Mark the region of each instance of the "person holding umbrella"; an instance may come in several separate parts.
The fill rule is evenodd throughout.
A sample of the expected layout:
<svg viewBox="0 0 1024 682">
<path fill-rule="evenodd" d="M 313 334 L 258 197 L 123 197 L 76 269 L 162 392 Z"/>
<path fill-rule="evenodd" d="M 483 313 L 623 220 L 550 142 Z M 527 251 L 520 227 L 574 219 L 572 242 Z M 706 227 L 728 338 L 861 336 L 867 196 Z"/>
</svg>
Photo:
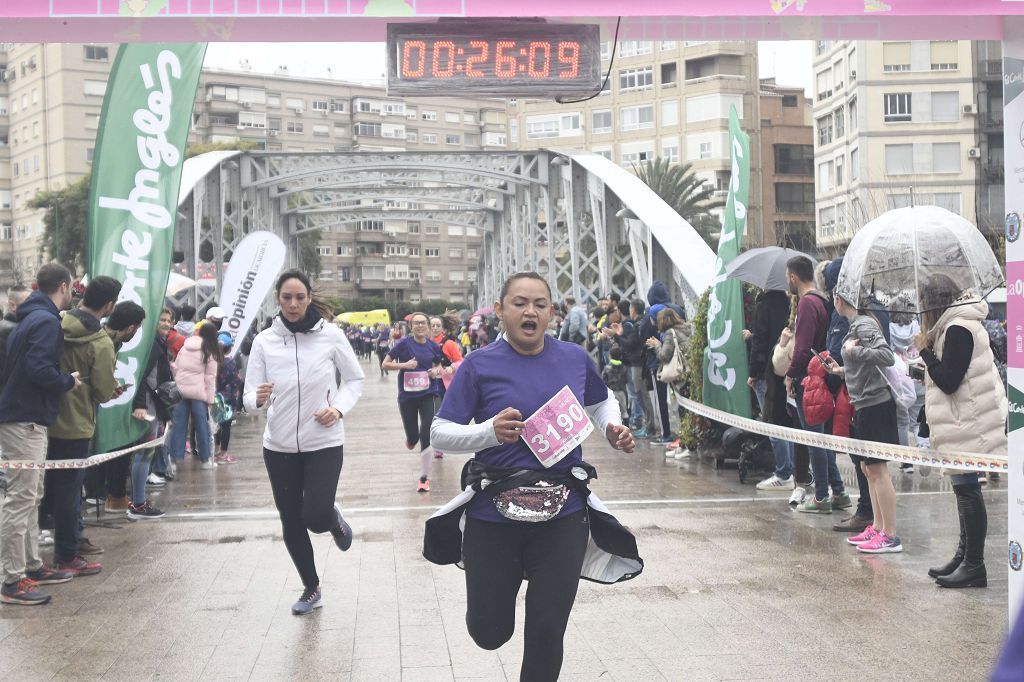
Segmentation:
<svg viewBox="0 0 1024 682">
<path fill-rule="evenodd" d="M 959 303 L 965 297 L 963 290 L 948 276 L 936 273 L 926 281 L 921 302 L 926 309 L 922 316 L 922 328 L 912 341 L 927 366 L 925 407 L 932 447 L 947 452 L 965 452 L 1006 455 L 1008 446 L 1005 427 L 1007 400 L 983 323 L 988 312 L 987 304 L 982 301 Z M 941 588 L 987 587 L 987 574 L 984 562 L 984 549 L 987 532 L 987 512 L 977 472 L 967 472 L 951 476 L 960 525 L 959 543 L 954 556 L 946 565 L 929 569 L 928 573 Z"/>
</svg>

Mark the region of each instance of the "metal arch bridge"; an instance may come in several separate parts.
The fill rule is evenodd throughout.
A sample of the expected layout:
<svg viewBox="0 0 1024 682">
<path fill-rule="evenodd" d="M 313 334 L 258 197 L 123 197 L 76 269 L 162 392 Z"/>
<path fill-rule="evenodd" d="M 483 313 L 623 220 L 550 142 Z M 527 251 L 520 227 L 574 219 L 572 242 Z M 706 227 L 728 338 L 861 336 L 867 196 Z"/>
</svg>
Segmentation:
<svg viewBox="0 0 1024 682">
<path fill-rule="evenodd" d="M 557 300 L 571 294 L 586 303 L 614 290 L 626 296 L 644 296 L 655 278 L 667 284 L 674 297 L 692 311 L 697 298 L 713 281 L 716 257 L 692 227 L 638 178 L 599 155 L 545 150 L 511 152 L 345 152 L 333 153 L 211 152 L 186 161 L 180 191 L 175 243 L 191 276 L 220 282 L 234 247 L 252 230 L 272 230 L 288 247 L 287 266 L 299 266 L 298 236 L 313 231 L 351 232 L 363 220 L 408 220 L 474 227 L 482 236 L 475 299 L 481 305 L 494 301 L 506 276 L 521 270 L 535 270 L 546 277 Z M 199 309 L 216 302 L 219 292 L 214 286 L 196 290 L 194 301 Z"/>
</svg>

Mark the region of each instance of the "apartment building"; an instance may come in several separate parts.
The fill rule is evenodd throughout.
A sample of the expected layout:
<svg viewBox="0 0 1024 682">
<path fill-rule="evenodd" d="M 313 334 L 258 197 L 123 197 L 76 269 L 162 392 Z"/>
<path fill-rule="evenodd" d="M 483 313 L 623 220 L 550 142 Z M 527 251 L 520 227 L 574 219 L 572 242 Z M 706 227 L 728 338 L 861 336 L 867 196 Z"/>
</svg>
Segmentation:
<svg viewBox="0 0 1024 682">
<path fill-rule="evenodd" d="M 665 41 L 621 41 L 612 61 L 612 42 L 602 43 L 602 65 L 613 69 L 602 93 L 591 100 L 564 105 L 548 100 L 510 100 L 509 142 L 525 150 L 545 147 L 596 152 L 627 168 L 659 156 L 674 162 L 692 163 L 694 171 L 724 200 L 730 175 L 728 118 L 730 107 L 735 106 L 746 131 L 751 134 L 751 190 L 747 233 L 761 234 L 761 121 L 756 43 L 745 42 Z"/>
<path fill-rule="evenodd" d="M 975 78 L 976 58 L 971 41 L 944 41 L 844 42 L 818 41 L 815 47 L 815 140 L 817 244 L 825 252 L 841 253 L 859 227 L 887 210 L 910 205 L 934 204 L 948 209 L 975 223 L 978 219 L 977 198 L 981 158 Z"/>
<path fill-rule="evenodd" d="M 974 41 L 973 48 L 975 69 L 974 73 L 977 138 L 980 171 L 977 175 L 976 188 L 978 228 L 993 242 L 997 242 L 1005 237 L 1004 154 L 1002 47 L 1001 41 Z"/>
<path fill-rule="evenodd" d="M 811 253 L 815 248 L 815 177 L 812 108 L 803 88 L 778 86 L 773 79 L 762 79 L 760 92 L 761 142 L 763 201 L 763 216 L 759 234 L 748 228 L 746 245 L 750 247 L 779 245 Z"/>
<path fill-rule="evenodd" d="M 116 46 L 103 44 L 9 44 L 0 44 L 0 286 L 5 287 L 17 281 L 30 281 L 43 261 L 41 250 L 44 211 L 28 209 L 27 202 L 40 191 L 62 188 L 77 180 L 89 171 L 107 77 Z"/>
<path fill-rule="evenodd" d="M 408 99 L 387 97 L 383 88 L 331 80 L 289 76 L 284 70 L 272 75 L 241 71 L 204 70 L 201 76 L 193 122 L 192 141 L 197 143 L 251 141 L 260 149 L 279 152 L 496 151 L 508 149 L 504 100 L 484 100 L 438 97 Z M 404 202 L 385 202 L 385 217 L 335 227 L 322 233 L 318 251 L 321 261 L 319 285 L 326 293 L 343 297 L 372 296 L 418 301 L 434 298 L 467 303 L 476 280 L 481 237 L 476 228 L 419 221 L 386 219 L 386 209 L 410 209 Z"/>
</svg>

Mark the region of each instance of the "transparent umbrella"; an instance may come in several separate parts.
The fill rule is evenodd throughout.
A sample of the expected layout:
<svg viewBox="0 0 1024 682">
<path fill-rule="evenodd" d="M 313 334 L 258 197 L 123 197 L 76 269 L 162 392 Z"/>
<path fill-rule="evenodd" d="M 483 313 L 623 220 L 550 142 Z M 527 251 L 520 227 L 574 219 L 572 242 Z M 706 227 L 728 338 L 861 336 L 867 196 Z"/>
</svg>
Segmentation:
<svg viewBox="0 0 1024 682">
<path fill-rule="evenodd" d="M 892 312 L 919 313 L 949 304 L 950 299 L 963 303 L 981 300 L 1004 281 L 1002 269 L 990 246 L 976 227 L 960 216 L 935 206 L 919 206 L 892 210 L 865 225 L 853 238 L 846 252 L 835 293 L 862 309 L 874 301 Z M 944 296 L 929 296 L 929 292 L 943 291 Z"/>
</svg>

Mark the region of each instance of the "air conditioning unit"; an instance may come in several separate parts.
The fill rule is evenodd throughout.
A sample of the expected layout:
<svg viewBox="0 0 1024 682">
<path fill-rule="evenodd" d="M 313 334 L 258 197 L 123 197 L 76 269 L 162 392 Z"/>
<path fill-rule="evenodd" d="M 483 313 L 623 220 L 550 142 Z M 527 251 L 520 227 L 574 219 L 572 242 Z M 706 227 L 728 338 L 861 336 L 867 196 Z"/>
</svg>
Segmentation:
<svg viewBox="0 0 1024 682">
<path fill-rule="evenodd" d="M 850 73 L 850 77 L 851 81 L 857 79 L 857 71 L 855 70 L 851 70 Z"/>
<path fill-rule="evenodd" d="M 965 115 L 971 115 L 976 114 L 976 107 L 972 104 L 965 104 L 962 108 L 962 113 Z"/>
<path fill-rule="evenodd" d="M 268 130 L 268 134 L 271 136 L 278 136 L 280 132 L 279 130 Z"/>
<path fill-rule="evenodd" d="M 328 111 L 326 110 L 321 110 L 321 114 L 324 118 L 325 117 L 328 115 Z"/>
<path fill-rule="evenodd" d="M 978 147 L 972 147 L 968 149 L 968 157 L 974 159 L 979 159 L 981 156 L 981 149 Z"/>
<path fill-rule="evenodd" d="M 251 108 L 252 104 L 250 103 L 252 102 L 244 101 L 240 103 L 243 108 Z"/>
<path fill-rule="evenodd" d="M 300 107 L 294 110 L 294 113 L 297 115 L 301 115 L 304 113 L 304 109 Z"/>
</svg>

